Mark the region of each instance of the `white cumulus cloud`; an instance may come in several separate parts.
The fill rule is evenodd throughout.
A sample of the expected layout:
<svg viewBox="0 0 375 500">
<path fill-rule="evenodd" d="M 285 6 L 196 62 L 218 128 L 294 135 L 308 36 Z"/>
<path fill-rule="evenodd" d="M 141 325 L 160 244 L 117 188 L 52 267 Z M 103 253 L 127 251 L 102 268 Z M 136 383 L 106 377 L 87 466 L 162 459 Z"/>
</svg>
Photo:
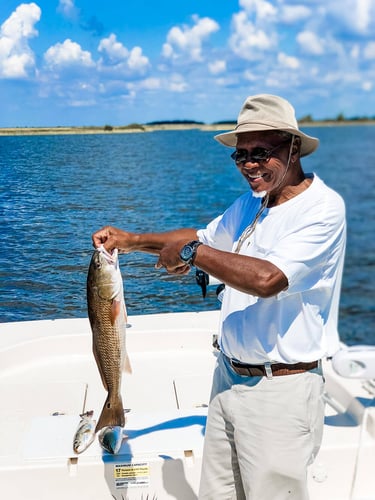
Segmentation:
<svg viewBox="0 0 375 500">
<path fill-rule="evenodd" d="M 365 59 L 375 59 L 375 42 L 369 42 L 364 48 L 363 54 Z"/>
<path fill-rule="evenodd" d="M 202 46 L 204 41 L 213 33 L 220 29 L 217 22 L 212 19 L 207 17 L 201 18 L 193 15 L 194 27 L 183 26 L 182 28 L 175 26 L 167 33 L 167 40 L 163 47 L 162 53 L 165 58 L 177 58 L 182 55 L 187 56 L 192 60 L 197 61 L 202 61 Z"/>
<path fill-rule="evenodd" d="M 99 68 L 104 71 L 111 72 L 115 71 L 123 74 L 126 73 L 143 74 L 146 72 L 150 65 L 149 59 L 144 55 L 141 47 L 136 46 L 129 51 L 122 43 L 118 41 L 116 35 L 112 33 L 108 37 L 101 40 L 99 44 L 98 49 L 102 56 L 98 64 Z"/>
<path fill-rule="evenodd" d="M 147 57 L 143 55 L 141 47 L 135 46 L 130 52 L 130 54 L 128 60 L 128 65 L 131 70 L 140 71 L 142 71 L 149 66 L 149 61 Z"/>
<path fill-rule="evenodd" d="M 169 90 L 173 92 L 180 93 L 181 93 L 185 92 L 188 88 L 188 86 L 184 79 L 185 78 L 181 75 L 176 73 L 171 75 L 166 84 L 168 89 Z"/>
<path fill-rule="evenodd" d="M 316 55 L 322 55 L 324 52 L 324 47 L 322 42 L 319 36 L 315 33 L 311 31 L 302 31 L 297 36 L 297 41 L 303 51 L 309 54 Z"/>
<path fill-rule="evenodd" d="M 95 65 L 91 57 L 91 53 L 82 49 L 79 44 L 67 38 L 63 43 L 58 43 L 51 47 L 45 52 L 44 57 L 46 64 L 51 69 L 75 67 L 91 67 Z"/>
<path fill-rule="evenodd" d="M 327 3 L 328 12 L 333 16 L 336 23 L 339 27 L 344 26 L 348 30 L 353 33 L 368 34 L 373 35 L 375 12 L 375 5 L 374 0 L 342 0 L 340 1 Z"/>
<path fill-rule="evenodd" d="M 129 54 L 129 52 L 125 46 L 121 42 L 117 41 L 116 35 L 112 33 L 108 37 L 101 40 L 98 47 L 98 51 L 103 54 L 103 58 L 104 57 L 108 63 L 117 63 L 127 58 Z"/>
<path fill-rule="evenodd" d="M 311 9 L 305 5 L 284 5 L 281 11 L 281 17 L 284 22 L 291 24 L 298 22 L 303 21 L 309 18 L 312 14 Z"/>
<path fill-rule="evenodd" d="M 251 21 L 244 10 L 233 16 L 232 21 L 233 32 L 229 40 L 230 47 L 237 56 L 246 60 L 255 60 L 259 59 L 263 56 L 263 52 L 269 50 L 274 46 L 275 42 L 272 35 L 267 34 L 270 32 L 257 27 L 257 25 Z"/>
<path fill-rule="evenodd" d="M 74 0 L 59 0 L 59 4 L 57 10 L 65 17 L 69 19 L 76 19 L 79 15 L 79 10 L 75 5 Z"/>
<path fill-rule="evenodd" d="M 364 81 L 362 84 L 362 89 L 367 92 L 368 92 L 372 91 L 374 85 L 372 81 Z"/>
<path fill-rule="evenodd" d="M 29 39 L 38 35 L 38 32 L 34 26 L 40 19 L 41 15 L 41 10 L 38 5 L 34 3 L 28 4 L 21 4 L 0 27 L 0 78 L 26 78 L 35 66 L 35 56 L 28 44 Z"/>
<path fill-rule="evenodd" d="M 278 54 L 278 62 L 284 67 L 292 69 L 298 69 L 300 65 L 299 61 L 296 57 L 292 56 L 289 56 L 282 52 Z"/>
<path fill-rule="evenodd" d="M 151 78 L 147 78 L 140 82 L 140 88 L 142 88 L 150 90 L 156 90 L 160 88 L 161 86 L 161 82 L 159 78 L 153 77 L 149 77 Z"/>
<path fill-rule="evenodd" d="M 265 0 L 240 0 L 239 3 L 242 8 L 249 14 L 255 14 L 258 19 L 266 19 L 273 16 L 277 14 L 277 9 L 269 2 Z"/>
<path fill-rule="evenodd" d="M 217 60 L 210 62 L 208 65 L 209 72 L 214 75 L 216 75 L 222 73 L 226 71 L 226 61 L 224 60 Z"/>
</svg>

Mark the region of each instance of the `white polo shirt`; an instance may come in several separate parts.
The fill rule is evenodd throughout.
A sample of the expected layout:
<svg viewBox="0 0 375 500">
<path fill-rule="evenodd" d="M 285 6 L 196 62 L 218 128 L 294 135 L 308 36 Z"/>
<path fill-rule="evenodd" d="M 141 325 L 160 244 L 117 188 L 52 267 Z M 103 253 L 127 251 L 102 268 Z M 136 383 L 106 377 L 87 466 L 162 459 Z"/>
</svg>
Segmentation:
<svg viewBox="0 0 375 500">
<path fill-rule="evenodd" d="M 225 355 L 245 363 L 261 364 L 267 361 L 289 363 L 313 361 L 335 353 L 339 347 L 337 325 L 339 302 L 346 238 L 345 206 L 341 197 L 334 191 L 326 186 L 321 179 L 314 175 L 312 184 L 299 195 L 277 206 L 265 210 L 260 218 L 252 235 L 243 244 L 239 253 L 269 261 L 278 267 L 287 277 L 289 285 L 287 289 L 275 296 L 265 299 L 241 292 L 226 285 L 222 306 L 219 344 Z M 236 200 L 223 214 L 215 219 L 204 229 L 198 231 L 198 237 L 203 243 L 220 250 L 233 251 L 244 229 L 253 221 L 262 201 L 254 197 L 251 191 Z"/>
</svg>

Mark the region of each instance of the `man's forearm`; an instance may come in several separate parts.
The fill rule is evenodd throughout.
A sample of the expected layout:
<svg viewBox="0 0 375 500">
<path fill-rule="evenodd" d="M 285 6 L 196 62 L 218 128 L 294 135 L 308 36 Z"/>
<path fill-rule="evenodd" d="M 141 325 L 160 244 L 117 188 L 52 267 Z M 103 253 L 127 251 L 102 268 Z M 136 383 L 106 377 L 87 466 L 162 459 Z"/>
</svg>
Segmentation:
<svg viewBox="0 0 375 500">
<path fill-rule="evenodd" d="M 188 241 L 197 239 L 197 233 L 196 229 L 190 228 L 185 228 L 176 230 L 158 233 L 132 233 L 131 240 L 127 242 L 127 246 L 131 248 L 131 251 L 138 251 L 158 255 L 160 251 L 166 244 L 186 239 Z"/>
</svg>

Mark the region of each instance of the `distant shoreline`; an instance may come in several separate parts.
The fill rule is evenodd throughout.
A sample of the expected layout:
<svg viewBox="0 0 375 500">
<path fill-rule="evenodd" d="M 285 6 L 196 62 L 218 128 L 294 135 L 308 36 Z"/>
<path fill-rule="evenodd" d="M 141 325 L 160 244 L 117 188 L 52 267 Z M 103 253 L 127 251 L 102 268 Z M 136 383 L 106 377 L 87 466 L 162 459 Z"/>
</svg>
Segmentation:
<svg viewBox="0 0 375 500">
<path fill-rule="evenodd" d="M 196 123 L 175 123 L 165 123 L 144 125 L 136 124 L 124 126 L 78 126 L 66 127 L 62 126 L 56 127 L 8 127 L 0 128 L 0 136 L 18 136 L 41 135 L 64 135 L 79 134 L 83 135 L 96 134 L 113 134 L 136 133 L 145 132 L 183 130 L 220 131 L 230 130 L 235 127 L 235 123 L 206 124 Z M 299 122 L 299 127 L 341 126 L 374 125 L 375 120 L 324 120 L 322 121 L 303 121 Z"/>
</svg>

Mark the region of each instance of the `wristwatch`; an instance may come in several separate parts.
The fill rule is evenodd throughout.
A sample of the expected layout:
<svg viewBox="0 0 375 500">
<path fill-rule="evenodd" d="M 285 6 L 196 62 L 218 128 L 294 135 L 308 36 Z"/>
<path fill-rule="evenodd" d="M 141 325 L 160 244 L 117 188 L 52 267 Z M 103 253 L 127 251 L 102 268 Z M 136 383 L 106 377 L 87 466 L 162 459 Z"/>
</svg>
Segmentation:
<svg viewBox="0 0 375 500">
<path fill-rule="evenodd" d="M 180 252 L 180 259 L 185 263 L 189 265 L 193 265 L 196 255 L 197 249 L 201 244 L 202 246 L 202 242 L 198 241 L 192 241 L 183 246 Z"/>
</svg>

